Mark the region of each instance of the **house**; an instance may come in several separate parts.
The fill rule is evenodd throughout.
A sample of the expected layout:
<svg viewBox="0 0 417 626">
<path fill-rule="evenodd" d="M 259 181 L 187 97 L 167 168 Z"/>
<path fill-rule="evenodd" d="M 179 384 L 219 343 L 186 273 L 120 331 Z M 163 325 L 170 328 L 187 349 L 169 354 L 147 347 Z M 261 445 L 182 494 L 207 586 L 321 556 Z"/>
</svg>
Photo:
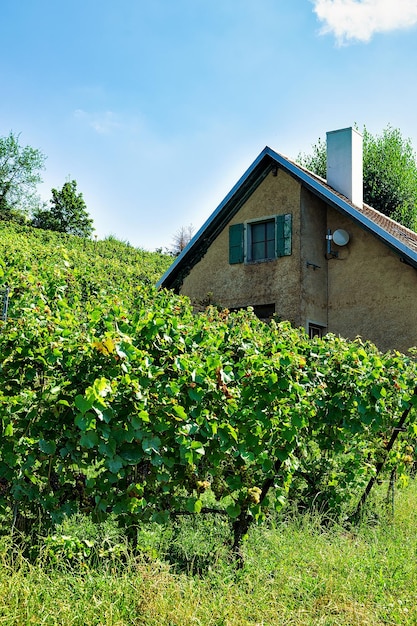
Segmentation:
<svg viewBox="0 0 417 626">
<path fill-rule="evenodd" d="M 310 336 L 334 333 L 349 339 L 359 336 L 372 341 L 382 350 L 395 349 L 404 352 L 417 343 L 417 234 L 363 203 L 362 137 L 355 129 L 347 128 L 327 133 L 327 182 L 267 147 L 263 150 L 160 280 L 158 285 L 189 296 L 195 306 L 203 306 L 209 302 L 232 310 L 251 306 L 261 318 L 274 316 L 305 328 Z"/>
</svg>

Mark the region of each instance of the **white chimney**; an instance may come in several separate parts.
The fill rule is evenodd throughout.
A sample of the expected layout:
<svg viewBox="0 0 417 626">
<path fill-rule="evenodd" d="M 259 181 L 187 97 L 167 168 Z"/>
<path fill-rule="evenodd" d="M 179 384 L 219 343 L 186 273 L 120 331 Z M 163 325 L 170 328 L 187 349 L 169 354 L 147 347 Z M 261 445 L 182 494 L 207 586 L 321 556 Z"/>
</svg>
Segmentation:
<svg viewBox="0 0 417 626">
<path fill-rule="evenodd" d="M 355 206 L 362 207 L 363 203 L 363 144 L 362 135 L 357 131 L 351 127 L 348 128 L 327 132 L 327 183 L 336 191 L 347 197 Z"/>
</svg>

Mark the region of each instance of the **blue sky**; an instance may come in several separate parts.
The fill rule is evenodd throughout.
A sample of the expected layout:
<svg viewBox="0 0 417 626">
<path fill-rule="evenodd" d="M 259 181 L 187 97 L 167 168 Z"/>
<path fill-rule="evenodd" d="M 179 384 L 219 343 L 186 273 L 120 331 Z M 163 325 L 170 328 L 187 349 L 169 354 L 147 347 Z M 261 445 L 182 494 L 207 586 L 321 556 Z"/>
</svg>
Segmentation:
<svg viewBox="0 0 417 626">
<path fill-rule="evenodd" d="M 327 131 L 356 124 L 378 134 L 389 124 L 400 129 L 417 149 L 417 0 L 151 0 L 70 0 L 2 0 L 0 51 L 1 94 L 0 103 L 0 136 L 20 132 L 20 144 L 38 148 L 48 157 L 39 192 L 44 200 L 50 200 L 52 187 L 61 188 L 68 178 L 76 179 L 100 239 L 111 234 L 148 250 L 170 247 L 176 231 L 191 224 L 198 229 L 266 145 L 292 158 L 306 151 Z"/>
</svg>

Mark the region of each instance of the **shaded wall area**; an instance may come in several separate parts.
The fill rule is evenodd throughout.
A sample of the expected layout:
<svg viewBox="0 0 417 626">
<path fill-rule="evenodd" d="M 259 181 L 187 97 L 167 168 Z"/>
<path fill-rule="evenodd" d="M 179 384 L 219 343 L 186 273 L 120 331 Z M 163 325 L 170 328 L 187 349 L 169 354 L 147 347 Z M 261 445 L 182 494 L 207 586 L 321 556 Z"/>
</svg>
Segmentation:
<svg viewBox="0 0 417 626">
<path fill-rule="evenodd" d="M 411 347 L 417 345 L 417 270 L 401 262 L 400 257 L 374 236 L 329 207 L 328 212 L 328 224 L 331 229 L 343 228 L 349 232 L 350 238 L 348 245 L 339 249 L 339 258 L 328 261 L 328 288 L 329 292 L 328 309 L 328 330 L 350 339 L 360 336 L 373 342 L 382 350 L 395 349 L 405 352 Z"/>
</svg>

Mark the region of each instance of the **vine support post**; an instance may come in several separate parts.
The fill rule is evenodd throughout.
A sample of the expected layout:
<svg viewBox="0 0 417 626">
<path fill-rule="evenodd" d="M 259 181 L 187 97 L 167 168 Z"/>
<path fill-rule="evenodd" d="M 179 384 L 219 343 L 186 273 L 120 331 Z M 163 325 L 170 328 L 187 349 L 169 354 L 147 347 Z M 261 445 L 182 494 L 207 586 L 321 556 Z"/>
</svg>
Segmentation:
<svg viewBox="0 0 417 626">
<path fill-rule="evenodd" d="M 386 447 L 383 459 L 377 464 L 375 473 L 369 481 L 359 501 L 355 511 L 351 518 L 352 521 L 357 521 L 359 518 L 371 490 L 378 478 L 378 477 L 382 470 L 387 458 L 397 439 L 400 432 L 404 432 L 404 427 L 410 412 L 413 407 L 412 399 L 417 397 L 417 387 L 415 387 L 408 406 L 403 412 L 397 424 L 393 429 L 390 439 Z"/>
</svg>

